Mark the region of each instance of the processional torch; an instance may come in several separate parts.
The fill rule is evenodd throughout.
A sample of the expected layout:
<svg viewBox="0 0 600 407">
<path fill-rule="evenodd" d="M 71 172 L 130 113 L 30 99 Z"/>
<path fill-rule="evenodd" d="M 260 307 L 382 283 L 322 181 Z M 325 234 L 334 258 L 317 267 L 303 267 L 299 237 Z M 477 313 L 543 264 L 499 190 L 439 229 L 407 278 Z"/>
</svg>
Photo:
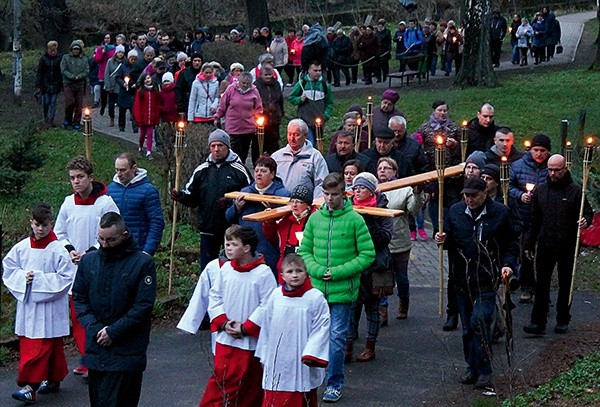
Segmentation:
<svg viewBox="0 0 600 407">
<path fill-rule="evenodd" d="M 322 118 L 318 117 L 315 120 L 315 134 L 317 146 L 317 148 L 322 155 L 326 155 L 324 154 L 323 131 L 323 123 Z"/>
<path fill-rule="evenodd" d="M 175 151 L 175 177 L 174 190 L 179 191 L 180 170 L 183 159 L 185 132 L 185 121 L 181 120 L 177 122 L 174 147 Z M 168 294 L 171 295 L 172 285 L 172 279 L 174 267 L 174 252 L 176 236 L 176 226 L 178 214 L 178 202 L 174 201 L 173 206 L 172 231 L 171 235 L 170 258 L 168 289 Z"/>
<path fill-rule="evenodd" d="M 460 138 L 461 154 L 461 158 L 462 162 L 466 162 L 466 155 L 468 140 L 468 121 L 464 120 L 462 123 Z"/>
<path fill-rule="evenodd" d="M 509 178 L 509 170 L 510 166 L 508 160 L 506 156 L 501 156 L 500 173 L 500 177 L 501 187 L 503 195 L 503 202 L 505 206 L 508 206 L 508 200 Z"/>
<path fill-rule="evenodd" d="M 587 187 L 593 156 L 594 146 L 592 137 L 587 137 L 586 144 L 584 150 L 582 181 L 582 187 L 581 200 L 578 221 L 583 217 L 586 199 Z M 578 226 L 576 240 L 573 264 L 570 289 L 569 298 L 569 305 L 572 305 L 572 300 L 574 287 L 575 275 L 577 264 L 578 252 L 579 252 L 581 236 L 581 227 Z"/>
<path fill-rule="evenodd" d="M 362 125 L 362 121 L 360 117 L 359 116 L 356 120 L 356 125 L 354 128 L 354 144 L 355 152 L 358 153 L 359 151 L 361 139 Z M 370 146 L 370 141 L 369 144 Z"/>
<path fill-rule="evenodd" d="M 86 159 L 91 162 L 91 138 L 93 134 L 91 113 L 89 107 L 86 107 L 83 112 L 84 114 L 82 121 L 83 125 L 83 131 L 85 150 Z"/>
<path fill-rule="evenodd" d="M 443 227 L 444 221 L 443 217 L 444 211 L 443 207 L 444 197 L 444 175 L 446 164 L 446 138 L 441 134 L 436 137 L 435 156 L 435 162 L 438 180 L 438 227 L 439 233 L 443 233 Z M 439 314 L 441 318 L 443 315 L 444 293 L 444 261 L 443 246 L 441 243 L 438 247 L 439 255 Z"/>
<path fill-rule="evenodd" d="M 372 96 L 368 96 L 367 108 L 366 113 L 367 124 L 368 134 L 368 148 L 371 148 L 371 142 L 373 130 L 373 105 Z"/>
<path fill-rule="evenodd" d="M 565 163 L 567 170 L 571 171 L 572 164 L 573 158 L 573 149 L 572 144 L 570 141 L 566 141 L 564 151 Z"/>
<path fill-rule="evenodd" d="M 256 120 L 257 130 L 256 135 L 257 133 L 258 144 L 259 156 L 263 154 L 264 150 L 264 146 L 265 130 L 266 120 L 265 116 L 258 116 Z"/>
</svg>

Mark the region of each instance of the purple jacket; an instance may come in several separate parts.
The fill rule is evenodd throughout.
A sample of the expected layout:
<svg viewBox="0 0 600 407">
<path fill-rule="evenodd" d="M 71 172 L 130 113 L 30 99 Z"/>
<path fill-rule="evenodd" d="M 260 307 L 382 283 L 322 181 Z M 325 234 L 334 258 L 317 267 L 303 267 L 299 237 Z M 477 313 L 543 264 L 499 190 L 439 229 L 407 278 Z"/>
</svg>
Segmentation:
<svg viewBox="0 0 600 407">
<path fill-rule="evenodd" d="M 245 93 L 241 93 L 237 82 L 230 85 L 223 94 L 220 100 L 218 109 L 215 114 L 215 119 L 219 119 L 225 116 L 225 131 L 231 135 L 242 134 L 247 134 L 256 132 L 256 126 L 255 119 L 257 115 L 262 113 L 263 110 L 261 97 L 257 89 L 254 85 Z"/>
</svg>

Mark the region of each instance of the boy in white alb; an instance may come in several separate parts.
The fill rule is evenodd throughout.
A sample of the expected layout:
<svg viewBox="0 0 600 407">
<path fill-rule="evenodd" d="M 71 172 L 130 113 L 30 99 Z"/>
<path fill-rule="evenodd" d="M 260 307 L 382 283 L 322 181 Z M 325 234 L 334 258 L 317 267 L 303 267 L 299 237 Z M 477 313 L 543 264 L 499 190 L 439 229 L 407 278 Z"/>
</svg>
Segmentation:
<svg viewBox="0 0 600 407">
<path fill-rule="evenodd" d="M 59 390 L 60 383 L 68 373 L 67 365 L 63 348 L 63 337 L 69 335 L 69 317 L 68 292 L 73 282 L 75 269 L 67 253 L 52 230 L 53 217 L 50 207 L 44 204 L 38 204 L 32 210 L 30 223 L 32 230 L 32 235 L 18 243 L 12 248 L 3 260 L 3 282 L 17 301 L 15 323 L 15 332 L 19 337 L 20 359 L 17 383 L 22 388 L 12 395 L 14 399 L 34 404 L 37 392 L 41 394 L 53 393 Z"/>
<path fill-rule="evenodd" d="M 317 390 L 325 378 L 329 355 L 329 343 L 330 317 L 328 304 L 323 295 L 319 290 L 312 287 L 304 262 L 298 254 L 288 254 L 283 260 L 281 268 L 284 285 L 272 292 L 264 310 L 260 334 L 256 350 L 256 355 L 263 365 L 263 380 L 262 385 L 265 392 L 262 407 L 318 407 Z"/>
<path fill-rule="evenodd" d="M 54 230 L 61 244 L 66 248 L 73 263 L 77 266 L 81 258 L 89 248 L 97 244 L 98 229 L 101 217 L 108 212 L 114 212 L 119 213 L 119 209 L 111 197 L 107 195 L 107 185 L 93 179 L 93 166 L 84 156 L 75 156 L 66 166 L 74 193 L 66 197 L 59 210 Z M 71 300 L 71 318 L 73 326 L 73 336 L 78 349 L 83 357 L 85 350 L 85 330 L 78 321 Z M 83 363 L 74 369 L 73 373 L 87 377 L 88 372 Z"/>
<path fill-rule="evenodd" d="M 208 309 L 209 299 L 209 293 L 211 288 L 214 283 L 221 268 L 228 260 L 225 255 L 221 255 L 220 257 L 209 262 L 201 274 L 199 278 L 193 294 L 185 311 L 177 326 L 178 329 L 195 335 L 202 324 Z M 215 353 L 215 339 L 216 333 L 213 332 L 211 340 L 211 346 L 213 354 Z"/>
<path fill-rule="evenodd" d="M 216 332 L 216 348 L 213 374 L 207 384 L 200 406 L 205 407 L 228 405 L 240 407 L 256 407 L 261 405 L 263 396 L 261 385 L 262 369 L 261 364 L 254 354 L 259 333 L 262 310 L 270 294 L 277 287 L 273 274 L 261 255 L 255 252 L 258 242 L 257 234 L 250 227 L 240 227 L 236 225 L 229 228 L 225 234 L 225 252 L 230 261 L 223 265 L 210 291 L 208 313 L 211 320 L 211 330 Z"/>
</svg>

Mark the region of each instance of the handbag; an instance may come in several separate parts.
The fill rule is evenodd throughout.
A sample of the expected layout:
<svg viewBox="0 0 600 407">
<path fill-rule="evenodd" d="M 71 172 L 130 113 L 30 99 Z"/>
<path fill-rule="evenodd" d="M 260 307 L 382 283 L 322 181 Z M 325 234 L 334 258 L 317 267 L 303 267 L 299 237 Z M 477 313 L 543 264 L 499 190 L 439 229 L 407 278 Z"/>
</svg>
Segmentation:
<svg viewBox="0 0 600 407">
<path fill-rule="evenodd" d="M 393 271 L 389 269 L 382 269 L 380 270 L 373 270 L 371 273 L 371 278 L 372 282 L 371 289 L 371 294 L 380 298 L 386 296 L 392 295 L 394 290 L 395 282 Z"/>
<path fill-rule="evenodd" d="M 563 53 L 564 50 L 562 45 L 560 42 L 556 47 L 556 51 L 555 49 L 556 54 L 559 54 Z"/>
</svg>

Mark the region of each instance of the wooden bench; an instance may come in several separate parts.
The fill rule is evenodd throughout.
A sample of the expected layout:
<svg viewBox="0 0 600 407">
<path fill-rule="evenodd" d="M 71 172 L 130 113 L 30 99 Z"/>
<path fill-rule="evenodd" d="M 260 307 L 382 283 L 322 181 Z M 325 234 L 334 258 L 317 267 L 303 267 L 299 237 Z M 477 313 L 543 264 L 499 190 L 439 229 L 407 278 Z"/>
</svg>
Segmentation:
<svg viewBox="0 0 600 407">
<path fill-rule="evenodd" d="M 404 79 L 406 79 L 406 85 L 409 86 L 410 79 L 416 77 L 420 85 L 423 78 L 427 82 L 429 82 L 429 69 L 425 66 L 427 58 L 425 54 L 417 54 L 402 58 L 399 60 L 404 69 L 405 70 L 388 74 L 388 87 L 391 87 L 391 80 L 398 77 L 401 81 L 399 86 L 402 87 L 404 83 Z M 416 71 L 409 68 L 415 65 L 417 66 Z"/>
</svg>

